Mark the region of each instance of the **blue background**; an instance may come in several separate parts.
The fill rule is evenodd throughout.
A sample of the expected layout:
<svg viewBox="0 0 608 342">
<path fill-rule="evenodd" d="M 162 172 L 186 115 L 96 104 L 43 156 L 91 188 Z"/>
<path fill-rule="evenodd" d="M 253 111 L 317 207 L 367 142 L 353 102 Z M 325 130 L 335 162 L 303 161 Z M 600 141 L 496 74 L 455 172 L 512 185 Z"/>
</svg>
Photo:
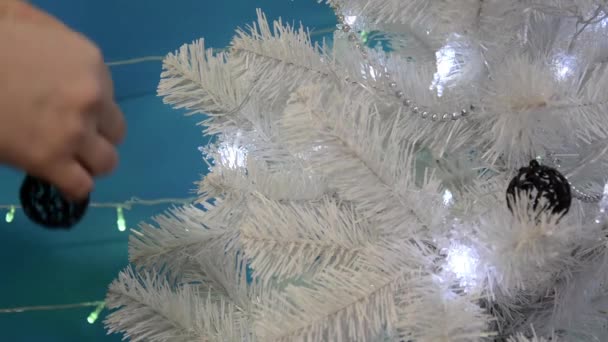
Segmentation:
<svg viewBox="0 0 608 342">
<path fill-rule="evenodd" d="M 335 25 L 335 18 L 330 9 L 314 0 L 233 0 L 215 1 L 193 0 L 40 0 L 31 2 L 55 15 L 72 27 L 88 36 L 101 47 L 108 62 L 151 55 L 160 56 L 176 50 L 181 45 L 205 36 L 207 47 L 226 47 L 237 26 L 243 26 L 255 20 L 255 8 L 262 8 L 270 18 L 280 17 L 289 22 L 300 22 L 312 29 L 328 29 Z M 98 209 L 92 208 L 79 226 L 68 232 L 50 232 L 30 224 L 19 210 L 12 224 L 4 223 L 4 212 L 0 212 L 0 256 L 2 272 L 0 276 L 0 308 L 36 305 L 50 305 L 103 300 L 108 285 L 127 263 L 128 232 L 120 233 L 116 227 L 115 209 Z M 206 170 L 197 147 L 209 140 L 195 124 L 202 120 L 200 116 L 187 117 L 165 105 L 155 94 L 161 70 L 161 62 L 148 62 L 140 64 L 113 67 L 112 72 L 120 105 L 125 113 L 129 129 L 127 139 L 120 148 L 121 161 L 118 169 L 112 176 L 99 180 L 92 198 L 93 202 L 122 202 L 133 196 L 147 199 L 171 197 L 191 197 L 194 184 Z M 101 318 L 93 326 L 85 322 L 91 308 L 60 311 L 0 314 L 0 341 L 120 341 L 120 335 L 107 336 Z M 18 189 L 23 176 L 20 172 L 0 166 L 0 204 L 14 204 L 18 202 Z M 128 227 L 136 227 L 137 223 L 161 212 L 165 207 L 143 207 L 125 211 Z"/>
</svg>

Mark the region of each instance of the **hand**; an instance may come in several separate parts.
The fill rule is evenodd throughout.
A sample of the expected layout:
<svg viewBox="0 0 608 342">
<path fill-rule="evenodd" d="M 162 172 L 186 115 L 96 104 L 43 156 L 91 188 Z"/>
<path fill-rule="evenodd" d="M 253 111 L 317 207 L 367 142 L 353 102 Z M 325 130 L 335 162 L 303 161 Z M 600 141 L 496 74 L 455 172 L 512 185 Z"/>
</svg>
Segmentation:
<svg viewBox="0 0 608 342">
<path fill-rule="evenodd" d="M 118 160 L 116 145 L 123 139 L 125 132 L 124 118 L 114 99 L 112 81 L 99 49 L 84 37 L 70 30 L 58 21 L 26 4 L 5 0 L 0 7 L 0 100 L 0 162 L 14 166 L 55 185 L 70 199 L 83 199 L 93 189 L 93 177 L 108 173 L 114 169 Z M 8 3 L 17 4 L 17 10 L 2 11 L 2 7 Z"/>
</svg>

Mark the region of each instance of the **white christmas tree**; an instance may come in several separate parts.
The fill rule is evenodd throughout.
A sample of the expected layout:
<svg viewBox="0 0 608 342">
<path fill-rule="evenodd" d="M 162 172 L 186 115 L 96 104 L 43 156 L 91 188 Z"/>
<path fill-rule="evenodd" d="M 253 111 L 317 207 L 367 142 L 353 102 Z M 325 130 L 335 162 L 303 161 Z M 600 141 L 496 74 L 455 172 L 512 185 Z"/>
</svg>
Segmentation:
<svg viewBox="0 0 608 342">
<path fill-rule="evenodd" d="M 307 31 L 277 22 L 269 23 L 261 11 L 257 23 L 237 33 L 227 52 L 213 52 L 199 40 L 166 57 L 158 93 L 169 105 L 205 115 L 205 133 L 217 136 L 215 143 L 203 149 L 211 171 L 199 184 L 200 203 L 171 210 L 131 234 L 129 266 L 110 287 L 106 304 L 116 310 L 106 319 L 110 332 L 120 332 L 133 341 L 395 341 L 399 342 L 530 341 L 608 341 L 608 285 L 606 156 L 608 136 L 608 2 L 594 0 L 328 0 L 340 22 L 331 44 L 314 44 Z"/>
</svg>

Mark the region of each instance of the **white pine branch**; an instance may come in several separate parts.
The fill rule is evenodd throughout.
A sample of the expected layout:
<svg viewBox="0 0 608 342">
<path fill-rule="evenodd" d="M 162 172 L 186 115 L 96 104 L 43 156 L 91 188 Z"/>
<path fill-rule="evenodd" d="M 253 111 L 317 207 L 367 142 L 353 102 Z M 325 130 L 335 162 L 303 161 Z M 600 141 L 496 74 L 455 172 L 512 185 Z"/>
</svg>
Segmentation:
<svg viewBox="0 0 608 342">
<path fill-rule="evenodd" d="M 554 338 L 550 339 L 544 339 L 546 338 L 536 336 L 536 334 L 532 337 L 528 337 L 522 333 L 519 333 L 514 336 L 510 337 L 507 341 L 508 342 L 556 342 L 560 341 Z"/>
<path fill-rule="evenodd" d="M 214 241 L 204 249 L 199 250 L 193 257 L 201 269 L 201 273 L 205 275 L 208 279 L 197 279 L 198 274 L 194 273 L 191 282 L 199 282 L 210 281 L 214 290 L 221 293 L 245 312 L 250 312 L 252 303 L 251 301 L 252 295 L 257 294 L 264 289 L 254 283 L 248 284 L 248 270 L 249 260 L 242 250 L 242 246 L 239 240 L 239 232 L 236 230 L 229 234 L 225 235 L 223 239 Z"/>
<path fill-rule="evenodd" d="M 225 202 L 218 198 L 214 204 L 205 203 L 205 210 L 192 206 L 186 206 L 172 209 L 168 214 L 155 216 L 156 227 L 150 224 L 142 223 L 139 230 L 134 230 L 129 240 L 129 261 L 139 268 L 152 269 L 176 281 L 180 281 L 181 273 L 198 268 L 192 258 L 202 249 L 218 240 L 224 240 L 229 232 L 237 228 L 241 216 L 238 208 L 242 205 L 242 199 L 235 198 Z M 201 279 L 205 276 L 201 274 Z"/>
<path fill-rule="evenodd" d="M 157 227 L 146 223 L 142 223 L 139 230 L 134 230 L 129 242 L 129 253 L 130 261 L 138 267 L 153 269 L 174 279 L 178 279 L 181 272 L 192 266 L 191 258 L 199 249 L 203 248 L 212 241 L 222 237 L 230 227 L 230 221 L 227 212 L 221 209 L 225 203 L 219 206 L 206 205 L 209 209 L 205 211 L 193 206 L 187 206 L 172 209 L 168 214 L 155 217 Z M 231 207 L 231 211 L 235 210 Z"/>
<path fill-rule="evenodd" d="M 451 0 L 447 1 L 423 0 L 402 1 L 398 0 L 354 0 L 350 1 L 340 0 L 318 0 L 339 7 L 340 13 L 346 16 L 360 16 L 365 21 L 377 26 L 385 24 L 398 23 L 407 24 L 412 30 L 417 28 L 427 36 L 426 31 L 431 32 L 436 40 L 440 40 L 440 33 L 459 32 L 471 27 L 471 23 L 474 23 L 479 10 L 480 2 L 476 0 Z"/>
<path fill-rule="evenodd" d="M 606 327 L 606 314 L 608 310 L 608 261 L 605 246 L 599 253 L 585 260 L 587 264 L 572 272 L 572 276 L 566 279 L 556 287 L 555 302 L 553 309 L 549 314 L 549 318 L 545 325 L 534 325 L 545 329 L 541 332 L 558 330 L 567 338 L 581 340 L 598 341 L 608 339 L 608 331 Z"/>
<path fill-rule="evenodd" d="M 119 274 L 118 279 L 111 284 L 106 303 L 110 309 L 118 309 L 109 315 L 106 321 L 110 333 L 121 332 L 132 341 L 168 342 L 221 341 L 250 341 L 248 316 L 239 311 L 235 306 L 223 299 L 211 301 L 211 297 L 201 297 L 195 287 L 187 286 L 172 290 L 168 284 L 155 275 L 147 274 L 137 274 L 129 268 Z"/>
<path fill-rule="evenodd" d="M 534 60 L 523 55 L 516 55 L 506 59 L 503 64 L 495 69 L 494 78 L 489 82 L 484 100 L 483 108 L 478 117 L 481 123 L 480 132 L 476 145 L 485 153 L 484 157 L 494 164 L 501 157 L 509 169 L 517 168 L 527 163 L 532 156 L 544 155 L 553 147 L 562 145 L 566 137 L 565 132 L 577 127 L 568 126 L 566 122 L 566 116 L 560 112 L 552 111 L 551 107 L 556 97 L 563 93 L 565 87 L 556 80 L 553 71 L 540 60 Z"/>
<path fill-rule="evenodd" d="M 272 22 L 272 28 L 263 12 L 258 10 L 258 21 L 245 30 L 238 29 L 236 36 L 231 43 L 231 58 L 240 67 L 241 73 L 249 75 L 254 80 L 252 85 L 255 96 L 264 96 L 271 103 L 280 99 L 282 94 L 288 93 L 300 85 L 311 81 L 325 78 L 331 74 L 331 59 L 324 55 L 325 46 L 320 46 L 312 43 L 308 32 L 301 26 L 298 30 L 288 25 L 284 25 L 280 20 Z"/>
<path fill-rule="evenodd" d="M 532 59 L 526 56 L 514 54 L 506 58 L 501 66 L 494 69 L 493 80 L 488 83 L 482 111 L 478 115 L 482 136 L 475 145 L 485 151 L 485 157 L 493 163 L 500 158 L 504 158 L 507 167 L 514 168 L 524 164 L 531 156 L 542 155 L 561 150 L 566 146 L 586 145 L 608 138 L 608 126 L 605 119 L 605 112 L 608 107 L 608 99 L 602 90 L 607 86 L 608 72 L 604 69 L 594 71 L 583 68 L 580 72 L 590 74 L 583 83 L 578 77 L 573 81 L 563 82 L 556 73 L 555 67 L 547 64 L 544 59 Z"/>
<path fill-rule="evenodd" d="M 365 217 L 372 218 L 379 232 L 408 235 L 424 230 L 426 222 L 421 222 L 417 216 L 424 217 L 423 213 L 416 213 L 412 210 L 413 202 L 421 200 L 420 196 L 432 196 L 436 195 L 416 190 L 413 146 L 401 137 L 399 128 L 395 125 L 401 121 L 399 113 L 383 122 L 374 105 L 356 97 L 359 93 L 338 95 L 346 99 L 335 107 L 327 108 L 327 102 L 321 102 L 322 95 L 334 96 L 323 87 L 310 87 L 302 89 L 293 95 L 289 102 L 282 124 L 282 140 L 294 155 L 305 154 L 313 167 L 327 177 L 330 186 L 336 190 L 341 199 L 353 202 L 359 212 Z"/>
<path fill-rule="evenodd" d="M 413 112 L 411 107 L 402 109 L 408 114 L 399 124 L 400 134 L 409 139 L 436 151 L 439 156 L 455 151 L 467 144 L 478 134 L 476 121 L 461 117 L 458 121 L 436 122 L 432 120 L 432 115 L 438 115 L 440 119 L 447 114 L 449 118 L 453 115 L 460 116 L 463 110 L 470 112 L 471 105 L 477 103 L 480 96 L 479 89 L 470 85 L 477 81 L 479 72 L 472 70 L 466 65 L 459 65 L 455 59 L 430 64 L 420 63 L 408 63 L 405 59 L 398 56 L 391 56 L 387 61 L 387 68 L 394 76 L 398 89 L 404 92 L 406 98 L 413 101 L 413 106 L 418 107 L 418 112 Z M 453 65 L 452 70 L 444 75 L 436 70 L 441 67 L 440 63 L 445 63 Z M 450 74 L 467 75 L 455 84 L 449 80 Z M 459 49 L 455 44 L 446 48 L 448 53 L 458 53 Z M 429 87 L 435 87 L 435 91 L 429 91 Z M 426 117 L 422 116 L 423 111 L 428 113 Z M 440 93 L 436 87 L 443 87 Z M 445 80 L 440 77 L 449 78 Z"/>
<path fill-rule="evenodd" d="M 488 71 L 491 75 L 495 66 L 499 66 L 503 61 L 505 56 L 514 51 L 521 52 L 522 41 L 529 37 L 526 33 L 529 27 L 530 19 L 533 14 L 529 2 L 491 0 L 484 0 L 479 2 L 480 4 L 477 21 L 477 25 L 479 44 L 483 51 L 484 62 L 488 64 Z M 552 1 L 553 0 L 549 0 L 544 3 Z"/>
<path fill-rule="evenodd" d="M 268 91 L 268 87 L 280 87 L 276 91 L 284 91 L 285 72 L 292 72 L 294 84 L 318 77 L 326 77 L 329 73 L 327 62 L 323 61 L 319 46 L 313 46 L 307 33 L 303 28 L 297 31 L 278 22 L 274 22 L 274 32 L 271 32 L 269 24 L 262 13 L 258 12 L 259 22 L 253 25 L 249 34 L 241 30 L 233 42 L 230 55 L 213 54 L 212 50 L 205 51 L 202 41 L 183 46 L 179 52 L 168 56 L 165 62 L 165 68 L 159 88 L 159 94 L 165 98 L 165 102 L 173 105 L 177 108 L 186 108 L 195 112 L 204 112 L 212 114 L 211 119 L 204 122 L 207 134 L 219 134 L 224 148 L 231 150 L 238 149 L 251 158 L 267 162 L 277 168 L 295 161 L 273 140 L 274 130 L 274 105 L 259 99 L 264 98 L 278 99 L 276 95 L 258 93 Z"/>
<path fill-rule="evenodd" d="M 476 294 L 455 294 L 445 281 L 437 277 L 421 274 L 409 282 L 403 283 L 404 287 L 396 291 L 396 300 L 398 311 L 398 319 L 395 325 L 396 333 L 400 340 L 424 341 L 465 342 L 473 342 L 485 340 L 495 335 L 490 329 L 490 323 L 492 319 L 479 305 L 480 299 Z"/>
<path fill-rule="evenodd" d="M 608 85 L 608 69 L 606 65 L 592 66 L 585 70 L 588 77 L 583 84 L 572 84 L 571 93 L 567 94 L 561 99 L 561 103 L 556 104 L 555 107 L 563 113 L 566 124 L 575 128 L 575 132 L 578 139 L 586 143 L 591 143 L 600 139 L 608 139 L 608 125 L 605 119 L 605 114 L 608 109 L 608 95 L 606 95 L 605 90 Z"/>
<path fill-rule="evenodd" d="M 395 300 L 397 292 L 409 287 L 405 284 L 416 280 L 420 270 L 425 268 L 431 262 L 431 258 L 421 251 L 423 247 L 413 244 L 410 240 L 390 239 L 379 240 L 361 250 L 353 262 L 347 265 L 327 268 L 316 274 L 311 281 L 296 285 L 288 285 L 284 291 L 275 295 L 260 303 L 256 315 L 256 331 L 262 339 L 275 341 L 362 340 L 376 340 L 392 330 L 398 318 Z"/>
<path fill-rule="evenodd" d="M 267 117 L 258 115 L 259 110 L 268 110 L 268 106 L 260 106 L 260 100 L 251 94 L 253 87 L 251 79 L 238 74 L 243 62 L 239 60 L 234 61 L 228 55 L 223 53 L 215 54 L 212 49 L 205 50 L 204 41 L 200 40 L 193 43 L 182 46 L 179 51 L 166 57 L 158 93 L 164 98 L 164 102 L 172 105 L 176 108 L 184 108 L 194 113 L 204 113 L 212 116 L 200 124 L 206 127 L 205 133 L 211 135 L 219 134 L 222 141 L 227 144 L 226 148 L 233 149 L 249 149 L 246 153 L 254 155 L 258 158 L 276 161 L 286 154 L 281 152 L 280 147 L 272 143 L 272 126 Z"/>
<path fill-rule="evenodd" d="M 172 105 L 176 108 L 184 108 L 189 110 L 193 113 L 218 114 L 229 113 L 238 109 L 247 94 L 245 90 L 248 84 L 236 79 L 233 71 L 228 63 L 226 53 L 214 53 L 212 49 L 205 49 L 204 40 L 201 39 L 190 44 L 183 45 L 180 50 L 170 54 L 163 60 L 163 70 L 158 88 L 158 95 L 164 97 L 164 102 Z"/>
<path fill-rule="evenodd" d="M 314 270 L 321 270 L 349 262 L 354 259 L 357 253 L 376 238 L 368 222 L 358 217 L 353 207 L 345 203 L 340 203 L 334 199 L 327 197 L 314 202 L 277 202 L 258 195 L 249 202 L 249 215 L 241 227 L 240 238 L 243 244 L 243 250 L 251 261 L 251 266 L 254 271 L 254 276 L 261 278 L 263 284 L 275 279 L 281 280 L 306 274 Z"/>
<path fill-rule="evenodd" d="M 336 341 L 373 340 L 394 322 L 396 315 L 396 309 L 392 299 L 400 279 L 388 282 L 378 279 L 375 274 L 357 271 L 329 269 L 318 276 L 314 284 L 303 286 L 289 285 L 284 292 L 276 295 L 270 303 L 260 303 L 256 318 L 256 332 L 264 341 Z"/>
<path fill-rule="evenodd" d="M 441 119 L 445 115 L 451 118 L 453 114 L 460 116 L 463 109 L 469 109 L 472 103 L 478 103 L 478 88 L 470 86 L 479 80 L 481 63 L 478 51 L 468 42 L 463 42 L 456 39 L 451 40 L 443 47 L 442 60 L 438 61 L 433 50 L 432 59 L 411 61 L 409 52 L 402 56 L 393 52 L 389 54 L 373 49 L 365 49 L 365 59 L 354 42 L 338 40 L 335 53 L 337 66 L 340 74 L 346 73 L 342 87 L 346 88 L 343 92 L 360 92 L 358 96 L 367 101 L 384 116 L 394 116 L 396 112 L 401 116 L 399 126 L 400 134 L 405 138 L 438 150 L 441 154 L 447 150 L 454 150 L 468 142 L 475 133 L 473 122 L 462 118 L 456 121 L 438 122 L 431 119 L 434 115 Z M 443 70 L 447 64 L 451 65 L 450 71 Z M 405 100 L 412 102 L 409 106 L 404 105 Z M 403 97 L 395 95 L 402 91 Z M 437 91 L 429 91 L 430 86 Z M 422 115 L 423 111 L 429 114 Z M 442 68 L 440 73 L 437 68 Z"/>
<path fill-rule="evenodd" d="M 507 208 L 502 191 L 492 196 L 486 196 L 483 207 L 477 219 L 479 223 L 473 225 L 475 232 L 472 238 L 480 258 L 495 278 L 493 282 L 501 291 L 509 295 L 514 295 L 520 290 L 526 290 L 535 293 L 548 293 L 560 275 L 578 265 L 573 253 L 577 247 L 599 238 L 601 231 L 595 227 L 583 226 L 575 214 L 562 218 L 558 215 L 532 210 L 531 203 L 525 195 L 518 196 L 513 207 L 513 215 Z M 541 200 L 539 209 L 544 205 Z"/>
<path fill-rule="evenodd" d="M 211 197 L 236 195 L 245 196 L 254 193 L 260 193 L 273 200 L 293 200 L 298 201 L 319 199 L 325 194 L 329 192 L 326 181 L 322 176 L 308 170 L 304 170 L 302 163 L 284 164 L 282 168 L 271 168 L 266 161 L 260 161 L 250 157 L 244 161 L 245 167 L 234 167 L 231 162 L 222 162 L 221 149 L 219 155 L 214 159 L 218 161 L 212 169 L 199 184 L 199 193 L 204 193 Z"/>
</svg>

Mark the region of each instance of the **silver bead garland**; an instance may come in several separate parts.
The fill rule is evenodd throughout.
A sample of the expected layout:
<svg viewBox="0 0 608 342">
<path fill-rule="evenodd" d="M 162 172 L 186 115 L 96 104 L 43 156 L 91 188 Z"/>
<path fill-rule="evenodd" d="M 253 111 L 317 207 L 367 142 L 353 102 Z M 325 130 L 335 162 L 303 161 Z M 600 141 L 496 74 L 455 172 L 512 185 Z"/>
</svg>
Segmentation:
<svg viewBox="0 0 608 342">
<path fill-rule="evenodd" d="M 476 109 L 472 104 L 468 110 L 467 108 L 458 111 L 450 113 L 445 113 L 441 115 L 436 113 L 430 114 L 429 111 L 422 109 L 421 106 L 414 104 L 411 99 L 405 98 L 405 93 L 401 90 L 397 89 L 398 85 L 388 72 L 383 75 L 387 80 L 389 88 L 393 89 L 395 97 L 399 99 L 403 106 L 411 108 L 411 112 L 418 115 L 425 120 L 430 118 L 433 122 L 443 121 L 443 122 L 451 120 L 454 121 L 467 117 Z M 352 28 L 345 21 L 343 14 L 338 14 L 337 17 L 339 24 L 338 26 L 344 33 L 348 33 L 348 41 L 355 42 L 355 47 L 359 50 L 362 56 L 369 65 L 368 55 L 363 46 L 362 46 L 356 33 L 352 32 Z M 574 198 L 586 203 L 598 203 L 603 199 L 603 194 L 587 194 L 579 189 L 566 177 L 570 185 L 572 192 Z M 331 4 L 335 13 L 340 13 L 340 8 L 335 4 Z M 556 168 L 560 169 L 559 160 L 553 159 Z M 347 81 L 350 79 L 347 77 Z"/>
<path fill-rule="evenodd" d="M 428 110 L 422 110 L 419 105 L 415 105 L 411 99 L 405 97 L 405 93 L 401 90 L 398 89 L 398 84 L 387 71 L 384 76 L 387 80 L 388 87 L 393 90 L 394 95 L 404 107 L 411 108 L 411 111 L 415 114 L 419 114 L 419 118 L 426 119 L 431 118 L 433 122 L 441 121 L 439 122 L 455 121 L 468 116 L 476 107 L 470 105 L 470 109 L 464 109 L 450 113 L 439 114 L 437 113 L 430 114 Z M 345 18 L 337 4 L 333 3 L 330 5 L 337 15 L 338 23 L 339 21 L 338 27 L 341 31 L 348 34 L 348 41 L 355 42 L 355 46 L 361 54 L 364 59 L 369 65 L 368 54 L 364 47 L 362 46 L 356 33 L 352 31 L 350 25 L 345 22 Z M 377 88 L 376 86 L 372 85 L 373 90 Z"/>
<path fill-rule="evenodd" d="M 603 198 L 603 194 L 589 194 L 581 190 L 573 184 L 569 177 L 566 174 L 565 177 L 568 181 L 571 188 L 573 198 L 585 203 L 597 203 L 601 202 Z M 550 153 L 546 156 L 550 161 L 551 166 L 555 167 L 557 170 L 561 169 L 560 159 Z M 539 157 L 538 159 L 543 159 Z"/>
</svg>

